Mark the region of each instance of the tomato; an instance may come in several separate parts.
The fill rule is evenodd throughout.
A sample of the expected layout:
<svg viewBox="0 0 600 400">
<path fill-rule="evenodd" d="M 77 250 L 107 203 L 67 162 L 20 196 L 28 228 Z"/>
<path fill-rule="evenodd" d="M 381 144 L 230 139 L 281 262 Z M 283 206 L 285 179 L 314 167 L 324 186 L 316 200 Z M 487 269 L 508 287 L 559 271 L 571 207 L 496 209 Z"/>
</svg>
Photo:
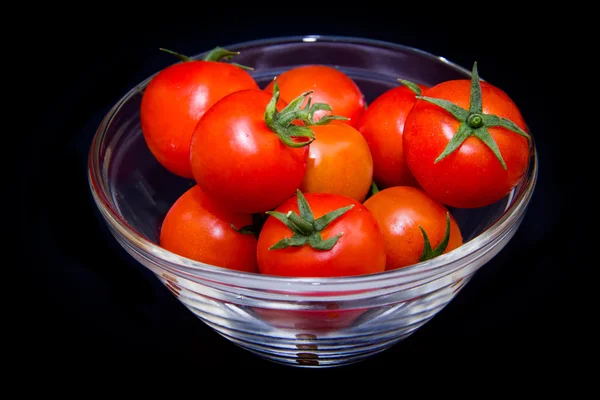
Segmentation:
<svg viewBox="0 0 600 400">
<path fill-rule="evenodd" d="M 289 102 L 301 94 L 310 90 L 314 91 L 311 97 L 313 102 L 329 104 L 331 111 L 321 110 L 315 113 L 315 122 L 325 115 L 332 114 L 348 118 L 345 122 L 355 127 L 365 108 L 366 103 L 363 94 L 357 84 L 346 74 L 340 70 L 326 65 L 304 65 L 287 70 L 276 76 L 281 92 L 281 98 Z M 263 89 L 269 93 L 273 92 L 273 81 Z"/>
<path fill-rule="evenodd" d="M 307 168 L 300 190 L 305 193 L 315 192 L 339 194 L 350 197 L 360 202 L 364 201 L 370 188 L 373 174 L 373 162 L 370 150 L 366 141 L 359 131 L 349 125 L 340 123 L 332 123 L 328 125 L 314 126 L 312 128 L 316 139 L 310 144 Z"/>
<path fill-rule="evenodd" d="M 338 302 L 332 301 L 323 306 L 324 310 L 290 310 L 286 309 L 280 310 L 254 307 L 252 310 L 264 321 L 277 328 L 303 330 L 307 332 L 314 332 L 323 333 L 330 330 L 336 330 L 348 327 L 362 315 L 367 311 L 367 308 L 353 309 L 340 309 Z"/>
<path fill-rule="evenodd" d="M 288 104 L 279 98 L 279 92 L 277 87 L 272 95 L 260 89 L 249 89 L 230 94 L 214 104 L 200 120 L 193 134 L 191 145 L 191 162 L 194 179 L 203 190 L 217 201 L 236 211 L 248 213 L 257 213 L 273 209 L 294 195 L 303 180 L 307 168 L 308 146 L 314 139 L 314 132 L 308 127 L 314 114 L 309 110 L 299 108 L 309 94 L 302 94 Z"/>
<path fill-rule="evenodd" d="M 243 228 L 252 225 L 253 219 L 251 215 L 233 212 L 223 207 L 218 203 L 211 200 L 201 189 L 198 185 L 194 185 L 180 196 L 169 209 L 162 223 L 159 241 L 160 246 L 167 250 L 182 256 L 205 263 L 230 269 L 249 272 L 257 272 L 256 250 L 257 246 L 257 239 L 255 235 L 239 232 Z"/>
<path fill-rule="evenodd" d="M 419 94 L 428 87 L 422 85 L 418 85 L 403 81 L 404 85 L 390 89 L 380 95 L 368 105 L 359 122 L 358 129 L 366 139 L 372 155 L 374 167 L 373 178 L 380 189 L 389 187 L 406 185 L 419 186 L 406 164 L 402 139 L 404 124 L 408 113 L 416 102 L 415 94 Z"/>
<path fill-rule="evenodd" d="M 406 118 L 403 136 L 403 144 L 407 165 L 422 188 L 431 196 L 446 205 L 463 208 L 481 207 L 500 200 L 514 188 L 526 171 L 530 154 L 530 137 L 526 130 L 526 125 L 517 106 L 504 91 L 486 82 L 479 82 L 476 62 L 473 68 L 472 79 L 459 79 L 442 82 L 427 90 L 426 96 L 419 98 Z"/>
<path fill-rule="evenodd" d="M 324 193 L 312 193 L 302 194 L 299 190 L 297 194 L 272 211 L 264 224 L 258 238 L 257 253 L 259 272 L 270 275 L 298 277 L 335 277 L 360 275 L 384 271 L 386 257 L 383 236 L 373 215 L 359 202 L 346 196 Z"/>
<path fill-rule="evenodd" d="M 384 237 L 387 258 L 386 263 L 386 271 L 404 267 L 435 257 L 438 253 L 423 255 L 425 244 L 425 237 L 427 237 L 431 250 L 437 249 L 439 252 L 446 253 L 461 246 L 463 241 L 461 232 L 454 218 L 443 204 L 433 199 L 423 189 L 407 186 L 397 186 L 384 189 L 376 193 L 364 202 L 364 206 L 373 214 L 379 225 Z M 449 236 L 446 247 L 442 242 L 449 231 Z M 449 228 L 447 232 L 447 218 L 449 218 Z"/>
<path fill-rule="evenodd" d="M 251 75 L 239 66 L 214 60 L 236 54 L 217 47 L 202 60 L 192 60 L 192 59 L 166 67 L 153 77 L 143 92 L 140 109 L 141 128 L 148 147 L 160 164 L 173 173 L 185 178 L 193 178 L 190 163 L 190 142 L 194 129 L 200 118 L 217 100 L 230 93 L 244 89 L 259 88 Z"/>
</svg>

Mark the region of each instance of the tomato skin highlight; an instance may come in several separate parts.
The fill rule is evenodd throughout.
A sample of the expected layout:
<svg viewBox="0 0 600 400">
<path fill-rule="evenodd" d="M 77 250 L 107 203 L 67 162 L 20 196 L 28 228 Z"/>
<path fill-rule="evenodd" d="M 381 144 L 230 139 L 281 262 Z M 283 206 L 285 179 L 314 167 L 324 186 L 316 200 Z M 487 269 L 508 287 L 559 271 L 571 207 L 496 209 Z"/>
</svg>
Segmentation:
<svg viewBox="0 0 600 400">
<path fill-rule="evenodd" d="M 500 200 L 512 190 L 522 177 L 527 167 L 530 153 L 528 139 L 503 127 L 488 127 L 490 134 L 496 142 L 507 166 L 505 170 L 496 156 L 482 141 L 474 137 L 467 138 L 458 149 L 437 163 L 433 162 L 444 150 L 460 124 L 450 113 L 435 105 L 423 100 L 418 100 L 407 117 L 404 128 L 403 143 L 407 164 L 421 187 L 437 200 L 447 205 L 459 208 L 472 208 L 485 206 Z M 518 108 L 505 92 L 485 82 L 481 82 L 483 112 L 507 118 L 527 132 L 526 125 Z M 445 81 L 427 90 L 427 96 L 450 101 L 463 108 L 469 110 L 470 90 L 471 82 L 467 80 Z"/>
<path fill-rule="evenodd" d="M 384 189 L 376 193 L 364 202 L 364 206 L 373 214 L 379 225 L 384 237 L 387 257 L 386 264 L 386 271 L 405 267 L 419 262 L 420 257 L 424 247 L 424 238 L 419 225 L 424 229 L 428 236 L 433 249 L 442 241 L 446 230 L 446 214 L 448 210 L 444 205 L 433 199 L 422 189 L 408 186 L 397 186 Z M 463 241 L 461 232 L 454 218 L 451 215 L 450 228 L 450 238 L 445 253 L 455 249 L 462 245 Z"/>
<path fill-rule="evenodd" d="M 345 73 L 335 68 L 324 65 L 304 65 L 284 71 L 276 77 L 280 90 L 281 98 L 288 102 L 305 92 L 311 90 L 315 91 L 311 94 L 312 104 L 319 103 L 327 103 L 333 111 L 318 111 L 315 115 L 315 121 L 319 120 L 323 115 L 332 114 L 349 118 L 347 121 L 339 121 L 355 127 L 365 109 L 365 99 L 358 85 Z M 270 94 L 273 90 L 273 80 L 263 89 Z"/>
<path fill-rule="evenodd" d="M 324 240 L 342 233 L 337 243 L 329 250 L 315 250 L 307 244 L 299 247 L 288 247 L 283 249 L 269 250 L 271 246 L 284 238 L 292 236 L 293 232 L 283 223 L 271 216 L 268 217 L 258 238 L 257 253 L 259 272 L 264 274 L 293 277 L 336 277 L 360 275 L 384 271 L 386 257 L 382 233 L 374 217 L 360 202 L 345 196 L 323 193 L 306 193 L 305 196 L 316 219 L 332 211 L 352 204 L 354 207 L 328 225 L 321 233 Z M 291 211 L 299 213 L 296 195 L 281 205 L 275 210 L 284 213 Z"/>
<path fill-rule="evenodd" d="M 182 256 L 205 263 L 229 269 L 248 272 L 257 272 L 256 250 L 257 240 L 255 235 L 239 233 L 231 225 L 239 229 L 252 223 L 252 215 L 233 212 L 212 201 L 201 189 L 198 185 L 194 185 L 180 196 L 171 207 L 164 218 L 161 228 L 159 245 L 165 249 Z"/>
<path fill-rule="evenodd" d="M 151 152 L 161 165 L 176 175 L 186 178 L 193 178 L 190 163 L 190 142 L 195 127 L 202 115 L 218 100 L 226 95 L 239 90 L 252 88 L 257 89 L 258 85 L 250 74 L 238 66 L 214 61 L 192 60 L 171 65 L 162 70 L 153 77 L 143 92 L 140 110 L 141 129 L 146 142 Z"/>
<path fill-rule="evenodd" d="M 331 123 L 332 124 L 311 127 L 317 138 L 310 144 L 306 174 L 299 189 L 304 193 L 328 193 L 344 195 L 352 198 L 360 202 L 364 201 L 370 189 L 373 175 L 373 161 L 369 147 L 363 136 L 354 128 L 347 124 Z"/>
<path fill-rule="evenodd" d="M 308 151 L 308 147 L 293 148 L 286 145 L 280 140 L 276 133 L 269 129 L 265 122 L 265 109 L 271 98 L 269 94 L 259 89 L 250 89 L 236 92 L 226 96 L 213 105 L 203 116 L 195 129 L 191 144 L 191 162 L 194 179 L 203 190 L 214 199 L 232 210 L 247 213 L 263 212 L 274 208 L 295 194 L 296 189 L 300 186 L 306 170 Z M 279 100 L 277 107 L 280 111 L 285 107 L 286 102 Z"/>
<path fill-rule="evenodd" d="M 395 186 L 402 186 L 406 185 L 418 187 L 418 183 L 413 176 L 406 163 L 402 137 L 406 118 L 416 101 L 416 95 L 406 86 L 398 86 L 383 93 L 370 103 L 362 116 L 358 125 L 358 129 L 365 138 L 370 148 L 373 159 L 374 167 L 373 178 L 380 189 Z M 424 92 L 428 88 L 423 85 L 417 85 Z"/>
</svg>

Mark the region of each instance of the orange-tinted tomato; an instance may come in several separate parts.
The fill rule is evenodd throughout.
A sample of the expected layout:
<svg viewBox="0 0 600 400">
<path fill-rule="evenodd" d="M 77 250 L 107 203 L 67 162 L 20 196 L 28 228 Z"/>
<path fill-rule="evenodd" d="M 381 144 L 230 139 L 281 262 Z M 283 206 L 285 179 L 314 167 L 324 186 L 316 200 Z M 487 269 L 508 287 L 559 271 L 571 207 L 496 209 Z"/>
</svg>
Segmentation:
<svg viewBox="0 0 600 400">
<path fill-rule="evenodd" d="M 170 208 L 162 223 L 159 242 L 160 246 L 181 256 L 212 265 L 235 270 L 250 272 L 257 272 L 256 250 L 257 240 L 255 235 L 237 232 L 231 225 L 232 224 L 238 229 L 252 224 L 252 216 L 230 211 L 210 199 L 201 189 L 198 185 L 194 185 L 180 196 Z"/>
<path fill-rule="evenodd" d="M 386 270 L 390 270 L 405 267 L 419 262 L 424 248 L 424 237 L 419 226 L 425 230 L 432 248 L 436 248 L 442 240 L 446 231 L 447 207 L 432 198 L 421 189 L 408 186 L 397 186 L 384 189 L 376 193 L 364 202 L 364 206 L 374 215 L 383 233 L 387 257 Z M 462 245 L 463 239 L 459 228 L 454 218 L 451 215 L 449 241 L 444 254 Z"/>
<path fill-rule="evenodd" d="M 282 100 L 289 102 L 306 91 L 313 90 L 312 103 L 327 103 L 333 111 L 319 111 L 314 115 L 317 122 L 324 114 L 332 114 L 349 118 L 345 123 L 356 126 L 365 108 L 365 100 L 363 94 L 357 84 L 345 73 L 335 68 L 324 65 L 306 65 L 293 68 L 282 73 L 276 77 L 279 86 Z M 271 81 L 264 90 L 271 94 L 273 89 L 273 81 Z"/>
<path fill-rule="evenodd" d="M 328 125 L 315 126 L 311 127 L 316 138 L 310 145 L 306 173 L 299 189 L 305 193 L 328 193 L 344 195 L 352 198 L 360 202 L 364 201 L 370 188 L 373 174 L 373 162 L 367 142 L 357 130 L 349 125 L 335 122 Z"/>
</svg>

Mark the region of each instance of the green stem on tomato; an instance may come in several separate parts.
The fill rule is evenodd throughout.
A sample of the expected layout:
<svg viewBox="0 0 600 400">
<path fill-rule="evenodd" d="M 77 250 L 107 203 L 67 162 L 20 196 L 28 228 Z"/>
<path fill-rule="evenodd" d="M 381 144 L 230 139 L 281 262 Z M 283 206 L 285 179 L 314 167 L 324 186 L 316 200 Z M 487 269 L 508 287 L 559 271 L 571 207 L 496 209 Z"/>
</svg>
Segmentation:
<svg viewBox="0 0 600 400">
<path fill-rule="evenodd" d="M 297 247 L 307 244 L 314 249 L 319 250 L 330 250 L 338 241 L 342 233 L 325 240 L 321 236 L 321 231 L 327 227 L 332 222 L 351 209 L 355 205 L 351 205 L 334 210 L 315 220 L 310 206 L 301 191 L 297 189 L 297 202 L 300 215 L 293 212 L 284 213 L 276 211 L 265 212 L 283 223 L 294 233 L 291 237 L 284 238 L 271 246 L 269 250 L 283 249 L 289 247 Z"/>
<path fill-rule="evenodd" d="M 237 232 L 241 234 L 257 235 L 256 231 L 254 230 L 254 226 L 253 224 L 242 226 L 244 227 L 238 228 L 232 223 L 230 223 L 230 226 Z"/>
<path fill-rule="evenodd" d="M 230 222 L 230 226 L 237 232 L 243 234 L 256 235 L 257 239 L 268 216 L 262 212 L 260 213 L 256 213 L 252 214 L 252 223 L 248 225 L 242 226 L 241 228 L 237 228 L 234 224 Z"/>
<path fill-rule="evenodd" d="M 422 233 L 424 240 L 424 247 L 421 255 L 419 260 L 420 262 L 428 260 L 436 257 L 440 255 L 445 251 L 447 247 L 449 242 L 450 232 L 450 224 L 451 220 L 450 215 L 447 211 L 446 216 L 446 228 L 444 236 L 442 240 L 436 248 L 432 249 L 428 236 L 425 230 L 420 226 L 419 227 Z"/>
<path fill-rule="evenodd" d="M 457 131 L 449 142 L 446 147 L 434 162 L 437 163 L 459 148 L 466 139 L 472 136 L 481 140 L 494 154 L 501 164 L 504 169 L 507 169 L 506 163 L 501 154 L 496 142 L 490 134 L 488 128 L 493 127 L 503 127 L 524 137 L 531 141 L 530 135 L 509 119 L 491 114 L 487 114 L 483 113 L 481 87 L 477 67 L 477 62 L 475 62 L 472 70 L 470 100 L 469 110 L 464 109 L 453 103 L 447 100 L 417 95 L 417 99 L 424 100 L 440 107 L 448 112 L 461 122 Z"/>
<path fill-rule="evenodd" d="M 211 61 L 216 62 L 224 60 L 230 60 L 234 56 L 241 53 L 228 50 L 224 48 L 218 46 L 206 53 L 206 54 L 202 59 L 202 61 Z M 193 61 L 193 59 L 187 56 L 165 48 L 158 49 L 167 53 L 175 56 L 184 62 Z M 231 63 L 231 64 L 246 70 L 253 70 L 253 68 L 239 64 L 235 63 Z"/>
<path fill-rule="evenodd" d="M 282 111 L 278 111 L 277 106 L 280 96 L 280 90 L 276 80 L 274 78 L 273 93 L 271 99 L 266 108 L 265 113 L 265 122 L 271 131 L 277 134 L 281 141 L 288 146 L 296 148 L 306 146 L 316 139 L 314 133 L 309 127 L 310 126 L 327 124 L 334 120 L 343 120 L 349 118 L 332 115 L 328 115 L 315 122 L 314 117 L 315 112 L 322 110 L 331 110 L 330 106 L 324 103 L 319 103 L 311 104 L 310 96 L 304 109 L 302 106 L 304 100 L 313 93 L 313 91 L 308 91 L 303 93 L 291 101 Z M 304 126 L 291 124 L 297 120 L 303 122 Z M 304 138 L 305 140 L 299 142 L 293 139 Z"/>
<path fill-rule="evenodd" d="M 308 236 L 314 232 L 314 228 L 312 223 L 303 219 L 298 215 L 291 211 L 286 214 L 288 219 L 295 227 L 297 231 L 304 235 Z"/>
<path fill-rule="evenodd" d="M 380 191 L 374 180 L 373 180 L 371 184 L 371 195 L 373 195 L 379 192 Z"/>
<path fill-rule="evenodd" d="M 220 61 L 224 59 L 230 59 L 234 56 L 240 54 L 240 52 L 231 51 L 221 47 L 217 47 L 206 53 L 202 60 L 207 61 Z"/>
<path fill-rule="evenodd" d="M 187 56 L 168 49 L 163 48 L 159 48 L 159 50 L 175 56 L 184 62 L 190 61 L 194 60 Z"/>
<path fill-rule="evenodd" d="M 400 82 L 418 96 L 419 96 L 423 93 L 422 92 L 420 88 L 416 83 L 403 79 L 398 79 L 399 83 Z"/>
</svg>

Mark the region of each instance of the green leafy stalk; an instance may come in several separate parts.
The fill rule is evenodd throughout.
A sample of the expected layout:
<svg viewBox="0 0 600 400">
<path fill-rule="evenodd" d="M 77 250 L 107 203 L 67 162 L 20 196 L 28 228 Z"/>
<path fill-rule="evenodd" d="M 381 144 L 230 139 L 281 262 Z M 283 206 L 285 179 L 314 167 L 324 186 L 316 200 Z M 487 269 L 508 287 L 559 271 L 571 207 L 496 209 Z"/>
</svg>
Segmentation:
<svg viewBox="0 0 600 400">
<path fill-rule="evenodd" d="M 213 61 L 230 60 L 234 56 L 241 54 L 239 51 L 231 51 L 221 47 L 217 46 L 206 54 L 203 58 L 204 61 Z M 239 67 L 246 70 L 253 70 L 253 68 L 251 67 L 235 63 L 231 63 L 231 64 Z"/>
<path fill-rule="evenodd" d="M 423 93 L 422 92 L 420 88 L 416 83 L 403 79 L 398 79 L 398 81 L 411 90 L 415 95 L 419 96 Z"/>
<path fill-rule="evenodd" d="M 310 96 L 314 91 L 308 91 L 303 93 L 291 101 L 282 111 L 278 111 L 277 106 L 280 96 L 280 90 L 277 81 L 274 79 L 273 93 L 265 111 L 265 121 L 268 127 L 279 136 L 279 139 L 288 146 L 296 148 L 306 146 L 316 139 L 314 133 L 309 127 L 310 126 L 327 124 L 334 120 L 348 119 L 347 118 L 333 115 L 328 115 L 316 122 L 314 120 L 314 115 L 316 111 L 323 110 L 331 110 L 330 106 L 324 103 L 319 103 L 311 104 Z M 302 121 L 304 125 L 294 125 L 293 122 L 297 120 Z M 308 96 L 308 101 L 303 109 L 302 105 Z M 306 140 L 300 141 L 292 140 L 295 138 L 303 138 Z"/>
<path fill-rule="evenodd" d="M 449 242 L 450 232 L 450 223 L 451 221 L 449 213 L 446 213 L 446 228 L 444 236 L 442 240 L 436 248 L 432 249 L 428 236 L 425 230 L 420 226 L 419 227 L 422 233 L 424 240 L 424 247 L 421 255 L 419 261 L 425 261 L 436 257 L 440 255 L 445 251 L 447 247 Z"/>
<path fill-rule="evenodd" d="M 183 62 L 192 61 L 193 59 L 187 56 L 168 49 L 163 48 L 159 48 L 159 50 L 167 53 L 173 55 L 178 58 Z"/>
<path fill-rule="evenodd" d="M 253 213 L 252 216 L 252 223 L 248 225 L 238 228 L 232 223 L 229 225 L 237 232 L 243 234 L 253 235 L 258 238 L 259 234 L 266 219 L 266 214 L 262 213 Z"/>
<path fill-rule="evenodd" d="M 254 225 L 246 225 L 240 228 L 238 228 L 232 223 L 230 223 L 230 226 L 237 232 L 243 234 L 255 235 L 256 237 L 256 231 L 255 233 Z"/>
<path fill-rule="evenodd" d="M 298 119 L 302 120 L 308 125 L 312 126 L 317 125 L 325 125 L 335 120 L 347 120 L 351 119 L 347 117 L 328 114 L 321 117 L 318 121 L 314 121 L 314 116 L 316 112 L 321 110 L 328 111 L 332 111 L 331 107 L 325 103 L 319 103 L 311 104 L 312 100 L 309 96 L 306 107 L 298 111 Z"/>
<path fill-rule="evenodd" d="M 285 224 L 294 234 L 290 237 L 284 238 L 271 246 L 268 250 L 274 250 L 302 246 L 307 244 L 314 249 L 319 250 L 330 250 L 336 244 L 343 233 L 341 233 L 326 240 L 323 240 L 321 233 L 328 225 L 354 207 L 352 204 L 332 211 L 324 215 L 317 219 L 315 219 L 311 209 L 305 197 L 300 190 L 297 190 L 297 200 L 299 215 L 292 211 L 285 213 L 274 211 L 269 211 L 266 213 Z"/>
<path fill-rule="evenodd" d="M 206 53 L 206 55 L 201 59 L 204 61 L 212 61 L 216 62 L 224 60 L 230 60 L 234 56 L 241 53 L 228 50 L 224 48 L 218 46 Z M 175 56 L 184 62 L 193 61 L 193 59 L 187 56 L 165 48 L 158 49 L 167 53 Z M 231 64 L 246 70 L 253 70 L 253 68 L 239 64 L 235 63 L 231 63 Z"/>
<path fill-rule="evenodd" d="M 483 142 L 494 154 L 501 164 L 504 169 L 507 169 L 506 164 L 495 141 L 489 132 L 488 127 L 502 127 L 531 140 L 531 136 L 511 120 L 491 114 L 487 114 L 483 113 L 482 97 L 481 86 L 477 68 L 477 63 L 475 61 L 472 71 L 469 110 L 466 110 L 447 100 L 418 95 L 417 98 L 428 102 L 438 106 L 445 110 L 455 117 L 460 123 L 459 128 L 440 155 L 436 158 L 435 163 L 440 161 L 458 149 L 467 138 L 472 136 L 477 138 Z"/>
<path fill-rule="evenodd" d="M 376 181 L 372 181 L 371 186 L 371 195 L 373 195 L 379 192 L 380 191 L 378 187 L 375 182 Z"/>
</svg>

